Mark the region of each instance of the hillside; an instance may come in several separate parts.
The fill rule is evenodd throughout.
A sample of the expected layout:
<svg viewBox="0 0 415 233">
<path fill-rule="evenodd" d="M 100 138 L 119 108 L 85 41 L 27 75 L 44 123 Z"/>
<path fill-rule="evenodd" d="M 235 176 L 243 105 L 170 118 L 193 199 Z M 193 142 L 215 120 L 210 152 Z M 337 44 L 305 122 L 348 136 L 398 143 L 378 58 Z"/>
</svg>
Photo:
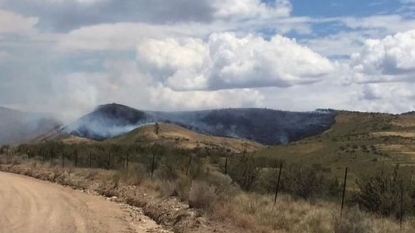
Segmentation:
<svg viewBox="0 0 415 233">
<path fill-rule="evenodd" d="M 262 157 L 263 156 L 291 162 L 310 164 L 319 164 L 329 167 L 338 173 L 342 173 L 345 166 L 352 168 L 352 172 L 356 173 L 377 167 L 379 165 L 386 164 L 395 165 L 398 163 L 408 168 L 415 166 L 415 114 L 407 114 L 397 115 L 374 113 L 340 112 L 335 119 L 336 123 L 327 131 L 320 135 L 309 138 L 283 146 L 277 146 L 262 150 L 255 155 Z"/>
<path fill-rule="evenodd" d="M 103 142 L 116 143 L 122 143 L 129 144 L 133 143 L 146 144 L 152 144 L 157 143 L 162 145 L 171 146 L 182 148 L 193 149 L 197 147 L 206 148 L 223 148 L 235 152 L 242 152 L 245 150 L 248 152 L 256 151 L 265 147 L 261 145 L 261 144 L 246 140 L 221 137 L 211 136 L 198 133 L 181 127 L 176 125 L 168 124 L 154 124 L 152 125 L 147 125 L 136 129 L 122 136 L 107 140 Z"/>
<path fill-rule="evenodd" d="M 62 142 L 62 143 L 70 145 L 75 144 L 86 144 L 97 143 L 97 141 L 73 135 L 62 133 L 61 129 L 57 128 L 39 136 L 29 141 L 29 143 L 39 143 L 47 141 L 55 141 Z"/>
<path fill-rule="evenodd" d="M 62 132 L 67 134 L 95 140 L 103 140 L 121 135 L 149 122 L 149 117 L 146 113 L 126 106 L 114 104 L 98 106 L 94 111 L 82 117 L 76 121 L 63 128 Z"/>
<path fill-rule="evenodd" d="M 23 112 L 11 109 L 0 107 L 0 145 L 25 143 L 36 137 L 52 130 L 56 128 L 59 128 L 61 123 L 43 114 Z"/>
<path fill-rule="evenodd" d="M 319 134 L 330 128 L 334 122 L 335 112 L 331 111 L 301 112 L 290 112 L 266 109 L 226 109 L 199 111 L 179 112 L 164 112 L 142 111 L 118 104 L 110 104 L 100 106 L 95 110 L 89 114 L 77 120 L 63 129 L 64 133 L 96 140 L 103 140 L 122 135 L 130 131 L 143 125 L 154 123 L 165 123 L 177 125 L 199 133 L 222 137 L 239 138 L 251 140 L 263 144 L 273 145 L 278 144 L 283 144 Z"/>
</svg>

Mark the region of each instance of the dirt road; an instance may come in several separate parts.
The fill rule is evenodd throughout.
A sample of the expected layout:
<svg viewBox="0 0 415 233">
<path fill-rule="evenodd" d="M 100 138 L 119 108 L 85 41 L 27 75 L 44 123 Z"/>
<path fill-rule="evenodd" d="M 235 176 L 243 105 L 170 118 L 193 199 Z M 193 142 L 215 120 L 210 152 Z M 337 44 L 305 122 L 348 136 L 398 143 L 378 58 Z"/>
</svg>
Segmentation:
<svg viewBox="0 0 415 233">
<path fill-rule="evenodd" d="M 152 221 L 139 212 L 131 209 L 132 207 L 122 206 L 98 196 L 90 195 L 69 188 L 23 176 L 0 172 L 0 233 L 83 233 L 112 233 L 121 232 L 125 233 L 136 232 L 140 233 L 149 232 L 164 232 Z"/>
</svg>

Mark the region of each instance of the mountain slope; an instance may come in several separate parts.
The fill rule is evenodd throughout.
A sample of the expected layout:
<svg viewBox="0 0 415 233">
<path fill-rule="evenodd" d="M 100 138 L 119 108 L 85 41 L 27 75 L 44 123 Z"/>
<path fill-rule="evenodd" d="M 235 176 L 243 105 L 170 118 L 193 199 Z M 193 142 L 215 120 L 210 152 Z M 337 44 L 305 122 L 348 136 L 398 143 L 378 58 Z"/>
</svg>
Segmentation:
<svg viewBox="0 0 415 233">
<path fill-rule="evenodd" d="M 73 123 L 66 126 L 63 130 L 63 132 L 76 136 L 97 140 L 102 140 L 121 135 L 134 129 L 139 126 L 147 123 L 148 115 L 144 112 L 126 106 L 114 104 L 100 106 L 92 112 L 82 117 Z"/>
<path fill-rule="evenodd" d="M 27 142 L 32 139 L 36 137 L 52 130 L 60 127 L 61 123 L 49 117 L 42 114 L 32 113 L 28 113 L 6 108 L 0 107 L 0 145 L 11 144 L 17 144 Z"/>
<path fill-rule="evenodd" d="M 186 112 L 158 113 L 160 117 L 174 123 L 198 132 L 218 136 L 238 138 L 243 138 L 265 144 L 271 145 L 280 144 L 284 144 L 321 133 L 330 128 L 333 123 L 336 113 L 332 111 L 318 112 L 291 112 L 266 109 L 224 109 L 204 111 Z"/>
<path fill-rule="evenodd" d="M 320 164 L 326 167 L 330 167 L 339 173 L 343 172 L 344 167 L 349 166 L 351 173 L 356 173 L 369 170 L 378 166 L 385 164 L 389 164 L 393 166 L 399 163 L 406 168 L 412 168 L 415 164 L 415 114 L 408 114 L 396 115 L 376 113 L 340 112 L 335 119 L 336 123 L 327 131 L 322 134 L 283 146 L 276 146 L 265 149 L 255 154 L 260 157 L 266 157 L 281 160 L 312 165 L 316 164 Z"/>
<path fill-rule="evenodd" d="M 170 124 L 158 124 L 156 125 L 147 125 L 136 129 L 122 136 L 106 140 L 105 142 L 112 143 L 124 143 L 129 144 L 133 143 L 146 144 L 152 144 L 156 143 L 168 146 L 172 146 L 182 148 L 193 149 L 197 147 L 218 148 L 223 148 L 235 152 L 244 152 L 242 151 L 252 152 L 264 148 L 261 144 L 246 140 L 211 136 L 197 133 L 179 126 Z"/>
<path fill-rule="evenodd" d="M 142 111 L 118 104 L 101 105 L 94 111 L 64 128 L 63 132 L 73 135 L 96 140 L 103 140 L 122 135 L 138 127 L 148 124 L 157 123 L 166 123 L 178 125 L 199 133 L 222 137 L 239 138 L 251 140 L 263 144 L 284 144 L 321 133 L 330 128 L 334 122 L 335 112 L 331 111 L 305 112 L 289 112 L 266 109 L 226 109 L 199 111 L 177 112 L 164 112 Z"/>
</svg>

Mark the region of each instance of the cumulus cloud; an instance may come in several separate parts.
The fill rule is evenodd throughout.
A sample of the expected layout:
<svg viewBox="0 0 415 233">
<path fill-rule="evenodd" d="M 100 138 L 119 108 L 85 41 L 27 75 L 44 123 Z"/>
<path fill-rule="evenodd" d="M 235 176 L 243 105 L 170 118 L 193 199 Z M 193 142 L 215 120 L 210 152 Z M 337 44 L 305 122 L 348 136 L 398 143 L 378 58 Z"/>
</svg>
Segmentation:
<svg viewBox="0 0 415 233">
<path fill-rule="evenodd" d="M 360 108 L 365 111 L 391 112 L 398 113 L 406 112 L 411 111 L 415 109 L 415 95 L 414 91 L 415 85 L 414 83 L 406 83 L 400 82 L 398 83 L 372 83 L 361 85 L 360 90 L 359 99 L 354 100 L 359 102 Z"/>
<path fill-rule="evenodd" d="M 335 108 L 378 111 L 406 111 L 405 106 L 412 107 L 414 87 L 410 78 L 415 76 L 414 31 L 405 32 L 414 27 L 415 20 L 401 14 L 368 16 L 364 17 L 316 18 L 304 16 L 291 16 L 296 1 L 280 0 L 138 0 L 132 1 L 98 0 L 0 0 L 0 105 L 17 106 L 24 110 L 58 112 L 66 120 L 71 120 L 89 111 L 99 104 L 118 102 L 141 109 L 160 110 L 183 110 L 228 107 L 268 107 L 289 110 L 312 110 L 316 108 Z M 389 92 L 399 92 L 398 100 Z M 414 0 L 401 0 L 408 3 Z M 406 102 L 400 105 L 399 100 Z"/>
<path fill-rule="evenodd" d="M 206 41 L 193 38 L 183 38 L 159 40 L 152 39 L 141 42 L 137 49 L 137 58 L 143 69 L 147 69 L 150 74 L 167 86 L 176 90 L 211 90 L 241 88 L 251 88 L 272 86 L 277 87 L 286 87 L 294 85 L 317 82 L 335 70 L 335 65 L 325 58 L 305 47 L 299 45 L 293 40 L 280 36 L 275 36 L 268 41 L 258 36 L 249 35 L 244 37 L 239 37 L 231 33 L 212 34 Z"/>
<path fill-rule="evenodd" d="M 21 15 L 11 11 L 8 11 L 0 9 L 0 33 L 17 33 L 26 32 L 33 29 L 33 28 L 38 22 L 38 18 L 32 17 L 25 17 Z"/>
<path fill-rule="evenodd" d="M 98 105 L 114 102 L 125 104 L 134 107 L 145 110 L 187 110 L 220 108 L 232 106 L 235 107 L 263 107 L 264 96 L 258 90 L 246 89 L 211 91 L 194 91 L 184 92 L 176 91 L 159 83 L 154 81 L 145 74 L 138 70 L 134 62 L 118 62 L 109 60 L 104 63 L 105 72 L 92 72 L 72 73 L 62 77 L 58 80 L 53 81 L 53 87 L 55 90 L 56 94 L 54 99 L 46 99 L 42 102 L 47 106 L 52 106 L 58 109 L 59 117 L 64 120 L 69 121 L 86 113 Z"/>
<path fill-rule="evenodd" d="M 202 37 L 212 31 L 226 30 L 228 28 L 219 25 L 213 26 L 188 23 L 190 24 L 160 25 L 154 25 L 143 23 L 127 23 L 108 24 L 102 24 L 84 27 L 74 30 L 64 35 L 58 44 L 58 48 L 62 51 L 75 51 L 79 50 L 88 51 L 117 50 L 135 50 L 138 42 L 146 38 L 165 38 L 171 36 L 187 36 Z"/>
<path fill-rule="evenodd" d="M 361 81 L 375 82 L 390 81 L 398 81 L 415 75 L 415 30 L 399 33 L 393 36 L 388 36 L 381 40 L 367 40 L 361 51 L 353 55 L 351 66 L 356 80 Z"/>
</svg>

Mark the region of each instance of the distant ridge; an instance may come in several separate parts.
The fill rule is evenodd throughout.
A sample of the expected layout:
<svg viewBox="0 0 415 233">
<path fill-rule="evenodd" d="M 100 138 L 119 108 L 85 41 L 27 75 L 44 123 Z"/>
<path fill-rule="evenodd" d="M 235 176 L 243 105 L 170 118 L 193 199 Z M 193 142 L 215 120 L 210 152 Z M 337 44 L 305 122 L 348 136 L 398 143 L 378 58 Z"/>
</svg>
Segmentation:
<svg viewBox="0 0 415 233">
<path fill-rule="evenodd" d="M 34 113 L 24 112 L 16 110 L 3 107 L 0 107 L 0 145 L 11 144 L 16 144 L 25 143 L 40 135 L 44 134 L 48 132 L 61 126 L 60 122 L 45 114 Z"/>
<path fill-rule="evenodd" d="M 335 123 L 334 119 L 337 113 L 333 111 L 297 112 L 290 112 L 267 109 L 243 108 L 245 109 L 224 109 L 197 111 L 169 112 L 142 111 L 123 105 L 113 103 L 99 106 L 92 112 L 63 128 L 62 132 L 72 135 L 86 138 L 94 140 L 104 140 L 122 135 L 144 125 L 158 123 L 166 123 L 180 126 L 187 129 L 200 133 L 214 136 L 245 139 L 268 145 L 284 144 L 321 133 L 330 128 Z"/>
</svg>

